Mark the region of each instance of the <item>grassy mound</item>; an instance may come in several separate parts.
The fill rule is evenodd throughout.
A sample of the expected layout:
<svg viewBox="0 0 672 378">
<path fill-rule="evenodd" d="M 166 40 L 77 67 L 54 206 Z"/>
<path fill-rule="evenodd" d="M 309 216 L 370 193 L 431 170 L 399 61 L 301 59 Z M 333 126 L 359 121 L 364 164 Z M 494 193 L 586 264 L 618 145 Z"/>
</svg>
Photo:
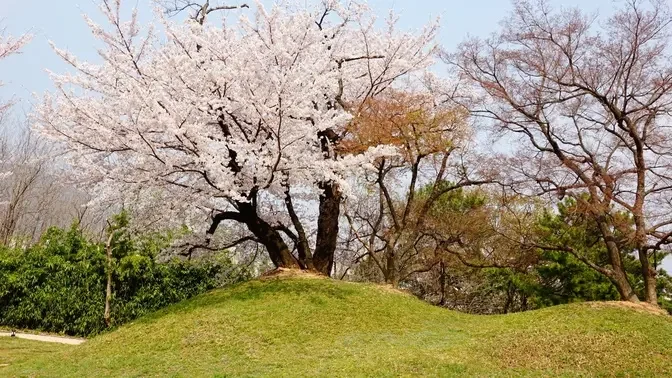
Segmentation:
<svg viewBox="0 0 672 378">
<path fill-rule="evenodd" d="M 76 347 L 58 346 L 58 350 L 36 351 L 31 359 L 17 358 L 0 368 L 0 376 L 186 376 L 442 376 L 672 376 L 672 321 L 669 317 L 633 308 L 584 304 L 563 306 L 525 313 L 500 316 L 470 316 L 433 307 L 408 295 L 374 285 L 355 284 L 316 278 L 271 278 L 239 285 L 231 289 L 214 291 L 166 309 Z M 6 352 L 5 340 L 0 340 L 0 360 Z M 17 347 L 28 346 L 18 341 Z"/>
</svg>

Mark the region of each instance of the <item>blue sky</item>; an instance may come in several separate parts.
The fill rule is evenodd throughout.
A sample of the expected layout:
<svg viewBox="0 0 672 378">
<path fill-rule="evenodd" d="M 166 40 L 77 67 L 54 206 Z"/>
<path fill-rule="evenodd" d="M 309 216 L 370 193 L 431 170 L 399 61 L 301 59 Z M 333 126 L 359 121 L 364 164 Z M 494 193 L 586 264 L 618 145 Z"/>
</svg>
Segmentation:
<svg viewBox="0 0 672 378">
<path fill-rule="evenodd" d="M 0 61 L 0 78 L 6 85 L 0 88 L 0 99 L 13 98 L 18 101 L 15 111 L 18 116 L 30 110 L 33 94 L 39 94 L 52 88 L 46 69 L 58 72 L 67 71 L 67 66 L 54 54 L 48 43 L 50 39 L 60 48 L 66 48 L 82 59 L 97 61 L 93 38 L 80 14 L 85 13 L 96 19 L 99 15 L 96 0 L 0 0 L 0 22 L 10 34 L 18 34 L 29 30 L 35 38 L 24 50 L 24 54 Z M 468 35 L 485 36 L 497 29 L 498 23 L 511 8 L 511 1 L 505 0 L 369 0 L 369 5 L 383 18 L 391 8 L 400 16 L 400 26 L 405 29 L 418 29 L 437 16 L 441 16 L 441 31 L 439 42 L 448 49 L 453 48 Z M 612 0 L 551 0 L 557 6 L 581 6 L 587 10 L 607 13 L 612 7 Z M 141 18 L 147 20 L 153 16 L 153 6 L 150 0 L 122 0 L 127 8 L 138 6 Z M 273 0 L 264 0 L 264 4 L 270 4 Z M 307 4 L 319 0 L 306 0 Z M 237 4 L 233 0 L 225 3 Z"/>
</svg>

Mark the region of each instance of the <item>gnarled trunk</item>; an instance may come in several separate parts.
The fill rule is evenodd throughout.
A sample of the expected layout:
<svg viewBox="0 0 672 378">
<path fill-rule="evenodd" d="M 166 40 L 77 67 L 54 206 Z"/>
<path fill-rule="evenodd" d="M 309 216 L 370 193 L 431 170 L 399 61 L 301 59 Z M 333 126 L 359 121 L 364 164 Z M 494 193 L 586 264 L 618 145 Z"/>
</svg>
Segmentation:
<svg viewBox="0 0 672 378">
<path fill-rule="evenodd" d="M 255 209 L 252 205 L 245 203 L 240 203 L 239 209 L 243 222 L 253 234 L 266 249 L 273 264 L 279 268 L 284 268 L 301 269 L 300 264 L 292 254 L 287 245 L 280 235 L 278 231 L 273 228 L 270 224 L 259 217 Z"/>
</svg>

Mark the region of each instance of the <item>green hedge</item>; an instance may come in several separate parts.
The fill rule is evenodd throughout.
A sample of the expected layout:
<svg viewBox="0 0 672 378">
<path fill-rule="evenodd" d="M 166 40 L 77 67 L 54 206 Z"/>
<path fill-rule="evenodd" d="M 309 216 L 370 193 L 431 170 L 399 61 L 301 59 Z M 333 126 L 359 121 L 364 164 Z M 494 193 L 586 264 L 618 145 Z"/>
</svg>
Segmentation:
<svg viewBox="0 0 672 378">
<path fill-rule="evenodd" d="M 27 249 L 0 247 L 0 326 L 27 329 L 81 336 L 91 336 L 106 329 L 103 318 L 106 282 L 106 265 L 105 244 L 89 241 L 76 227 L 69 230 L 53 228 L 46 232 L 37 244 Z M 223 253 L 216 259 L 192 261 L 174 260 L 163 263 L 156 262 L 156 254 L 167 243 L 167 238 L 156 235 L 132 238 L 121 235 L 114 238 L 113 298 L 111 307 L 113 326 L 119 325 L 152 311 L 220 286 L 224 283 L 247 278 L 247 275 L 234 268 L 231 262 Z"/>
</svg>

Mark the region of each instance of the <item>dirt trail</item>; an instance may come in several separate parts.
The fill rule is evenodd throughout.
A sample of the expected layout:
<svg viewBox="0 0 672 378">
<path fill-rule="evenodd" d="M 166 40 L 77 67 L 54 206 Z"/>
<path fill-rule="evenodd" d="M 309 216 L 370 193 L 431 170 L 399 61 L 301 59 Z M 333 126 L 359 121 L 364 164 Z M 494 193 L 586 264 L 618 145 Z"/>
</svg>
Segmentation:
<svg viewBox="0 0 672 378">
<path fill-rule="evenodd" d="M 25 339 L 38 341 L 60 343 L 64 344 L 77 345 L 82 344 L 85 340 L 85 339 L 65 337 L 42 335 L 19 333 L 15 333 L 15 337 Z M 0 336 L 10 337 L 12 332 L 5 332 L 0 332 Z"/>
</svg>

